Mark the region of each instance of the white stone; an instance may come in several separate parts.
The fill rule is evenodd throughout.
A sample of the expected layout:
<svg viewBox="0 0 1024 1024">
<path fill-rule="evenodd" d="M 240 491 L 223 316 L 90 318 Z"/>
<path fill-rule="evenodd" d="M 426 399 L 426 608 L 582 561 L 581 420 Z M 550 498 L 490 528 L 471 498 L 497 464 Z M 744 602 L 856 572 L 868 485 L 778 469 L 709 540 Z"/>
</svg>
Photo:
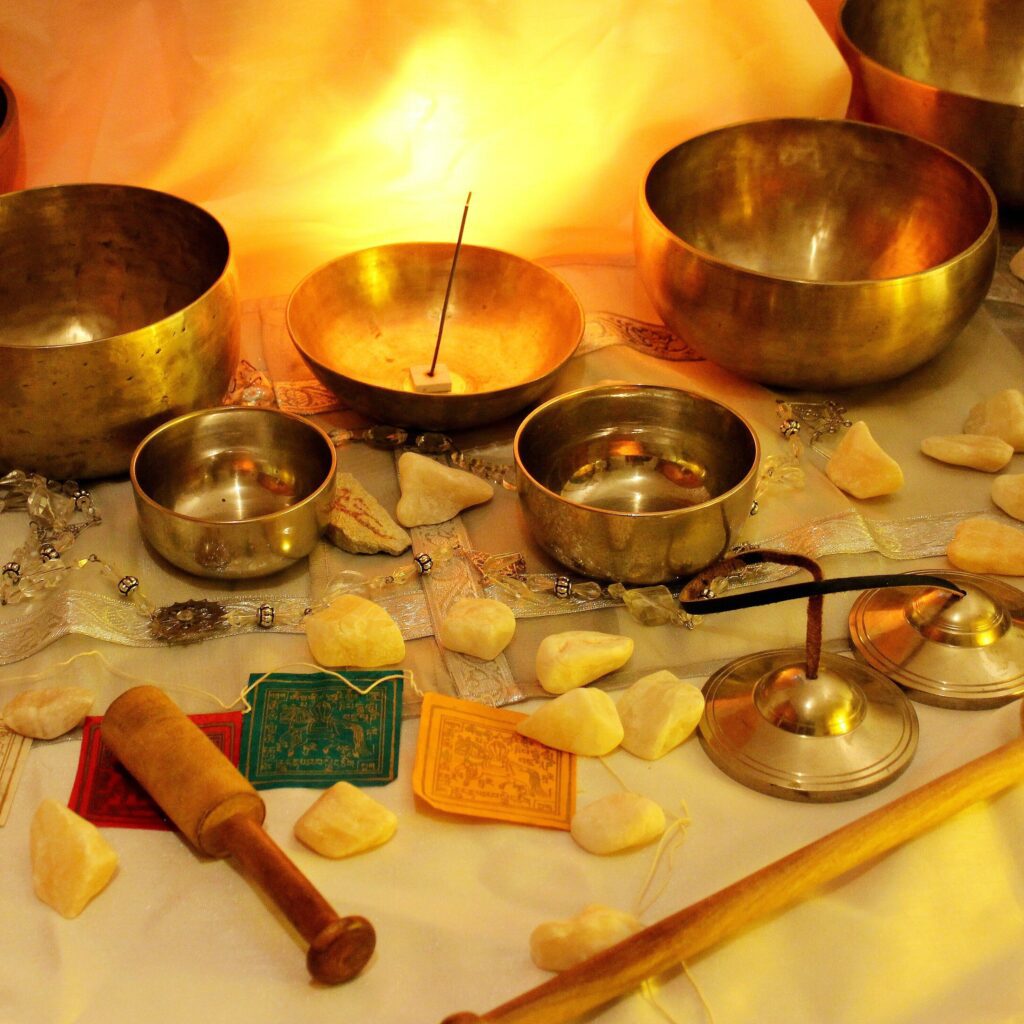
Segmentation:
<svg viewBox="0 0 1024 1024">
<path fill-rule="evenodd" d="M 530 958 L 539 969 L 555 972 L 566 970 L 642 930 L 643 925 L 635 915 L 594 904 L 587 907 L 574 917 L 564 920 L 546 922 L 536 927 L 530 937 Z"/>
<path fill-rule="evenodd" d="M 647 844 L 662 836 L 667 822 L 663 809 L 648 797 L 632 792 L 616 792 L 594 801 L 575 813 L 571 822 L 571 836 L 582 848 L 593 854 L 608 855 Z"/>
<path fill-rule="evenodd" d="M 604 756 L 621 743 L 623 731 L 614 702 L 608 694 L 598 689 L 574 689 L 541 705 L 538 709 L 516 725 L 519 733 L 553 748 L 585 756 Z"/>
<path fill-rule="evenodd" d="M 634 644 L 632 638 L 597 631 L 571 630 L 546 636 L 539 645 L 536 657 L 536 674 L 541 686 L 550 693 L 559 694 L 587 684 L 623 666 L 633 654 Z"/>
<path fill-rule="evenodd" d="M 332 501 L 329 512 L 326 534 L 330 541 L 343 550 L 360 554 L 383 552 L 394 555 L 400 554 L 411 546 L 411 537 L 392 518 L 379 502 L 350 473 L 338 472 Z"/>
<path fill-rule="evenodd" d="M 856 421 L 847 431 L 826 466 L 826 474 L 839 489 L 857 499 L 864 499 L 883 496 L 894 493 L 903 486 L 904 478 L 899 464 L 887 454 L 875 440 L 865 421 Z"/>
<path fill-rule="evenodd" d="M 312 656 L 319 664 L 330 667 L 373 668 L 400 663 L 405 655 L 405 644 L 399 628 L 386 610 L 372 601 L 356 595 L 341 595 L 327 607 L 306 617 L 304 627 Z"/>
<path fill-rule="evenodd" d="M 1007 514 L 1018 520 L 1024 520 L 1024 474 L 1007 474 L 997 477 L 992 483 L 991 496 L 994 503 Z"/>
<path fill-rule="evenodd" d="M 439 642 L 447 649 L 485 660 L 492 660 L 502 652 L 512 639 L 516 628 L 515 615 L 505 603 L 494 599 L 468 597 L 455 601 L 449 608 L 439 630 Z"/>
<path fill-rule="evenodd" d="M 442 464 L 433 459 L 411 452 L 406 452 L 398 459 L 397 470 L 401 494 L 396 509 L 396 518 L 401 525 L 408 528 L 448 521 L 465 509 L 492 500 L 494 492 L 492 485 L 468 472 Z"/>
<path fill-rule="evenodd" d="M 294 827 L 294 835 L 308 847 L 323 856 L 336 859 L 350 856 L 374 848 L 388 841 L 396 833 L 397 815 L 355 786 L 342 780 L 325 791 L 297 821 Z"/>
<path fill-rule="evenodd" d="M 704 696 L 699 688 L 683 681 L 667 670 L 662 670 L 641 678 L 624 691 L 617 702 L 617 707 L 624 731 L 622 747 L 636 756 L 650 760 L 658 759 L 687 739 L 696 729 L 704 710 Z"/>
<path fill-rule="evenodd" d="M 117 868 L 118 858 L 113 848 L 94 825 L 53 799 L 45 799 L 37 808 L 30 826 L 30 852 L 34 890 L 38 898 L 66 918 L 76 918 L 94 897 L 106 887 Z"/>
<path fill-rule="evenodd" d="M 952 465 L 963 466 L 989 472 L 997 472 L 1009 463 L 1013 455 L 1013 448 L 1000 438 L 977 434 L 930 436 L 922 440 L 920 446 L 923 453 L 932 458 Z"/>
<path fill-rule="evenodd" d="M 1003 523 L 980 518 L 974 518 L 962 522 L 957 528 L 946 552 L 948 560 L 957 568 L 967 572 L 1015 576 L 1024 575 L 1024 531 Z"/>
<path fill-rule="evenodd" d="M 24 736 L 45 740 L 52 739 L 62 735 L 81 724 L 94 703 L 94 693 L 87 688 L 76 686 L 62 686 L 25 691 L 12 699 L 5 707 L 2 714 L 3 723 L 14 732 Z"/>
<path fill-rule="evenodd" d="M 1004 389 L 974 406 L 969 413 L 963 427 L 964 433 L 977 434 L 997 437 L 1010 444 L 1014 451 L 1024 451 L 1024 393 L 1017 389 Z"/>
</svg>

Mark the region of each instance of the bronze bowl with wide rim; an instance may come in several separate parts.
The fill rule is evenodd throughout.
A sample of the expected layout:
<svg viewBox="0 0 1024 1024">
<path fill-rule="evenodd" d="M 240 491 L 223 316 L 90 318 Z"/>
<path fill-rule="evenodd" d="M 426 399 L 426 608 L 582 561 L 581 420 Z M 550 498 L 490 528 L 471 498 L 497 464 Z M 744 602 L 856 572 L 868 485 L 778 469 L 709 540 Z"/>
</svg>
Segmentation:
<svg viewBox="0 0 1024 1024">
<path fill-rule="evenodd" d="M 8 84 L 0 77 L 0 194 L 14 189 L 18 173 L 22 142 L 17 102 L 13 92 Z"/>
</svg>

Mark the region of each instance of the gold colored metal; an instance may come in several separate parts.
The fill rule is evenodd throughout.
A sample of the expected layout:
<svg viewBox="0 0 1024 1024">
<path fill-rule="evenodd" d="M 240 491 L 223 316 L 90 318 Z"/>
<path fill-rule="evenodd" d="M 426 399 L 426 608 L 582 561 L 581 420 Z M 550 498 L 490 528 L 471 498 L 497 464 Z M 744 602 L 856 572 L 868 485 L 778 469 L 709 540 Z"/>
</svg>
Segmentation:
<svg viewBox="0 0 1024 1024">
<path fill-rule="evenodd" d="M 1007 582 L 971 573 L 943 572 L 943 576 L 967 591 L 961 600 L 947 592 L 916 587 L 866 591 L 860 595 L 851 610 L 849 620 L 850 635 L 856 651 L 869 665 L 891 678 L 917 702 L 958 709 L 983 709 L 1001 706 L 1024 694 L 1024 593 Z"/>
<path fill-rule="evenodd" d="M 626 384 L 593 386 L 562 394 L 535 409 L 523 421 L 513 441 L 519 493 L 524 516 L 537 542 L 561 564 L 584 575 L 629 583 L 651 584 L 693 575 L 722 556 L 749 513 L 758 474 L 760 447 L 753 429 L 740 415 L 711 399 L 671 387 Z"/>
<path fill-rule="evenodd" d="M 709 757 L 721 770 L 748 787 L 777 797 L 804 802 L 833 802 L 866 795 L 892 782 L 908 767 L 918 744 L 918 722 L 912 706 L 897 686 L 869 667 L 838 655 L 823 653 L 818 678 L 807 679 L 804 649 L 784 649 L 755 654 L 733 661 L 711 676 L 704 687 L 706 704 L 698 735 Z"/>
<path fill-rule="evenodd" d="M 5 193 L 16 187 L 16 178 L 19 172 L 19 162 L 21 154 L 22 142 L 17 102 L 12 90 L 4 80 L 0 78 L 0 193 Z"/>
<path fill-rule="evenodd" d="M 635 228 L 638 269 L 657 311 L 674 333 L 712 360 L 740 375 L 777 386 L 832 390 L 895 378 L 932 358 L 958 335 L 983 300 L 992 278 L 998 246 L 996 201 L 987 184 L 971 167 L 937 147 L 891 129 L 854 122 L 796 118 L 747 122 L 701 135 L 670 150 L 653 164 L 640 191 Z"/>
<path fill-rule="evenodd" d="M 336 452 L 328 435 L 311 421 L 272 409 L 222 407 L 190 413 L 162 425 L 145 438 L 131 460 L 130 473 L 142 534 L 163 557 L 186 572 L 205 577 L 233 579 L 265 576 L 295 565 L 313 549 L 326 526 L 336 472 Z"/>
<path fill-rule="evenodd" d="M 855 98 L 870 120 L 894 127 L 953 151 L 983 173 L 1002 204 L 1024 208 L 1024 5 L 1017 0 L 846 0 L 838 18 L 838 43 L 854 74 Z"/>
<path fill-rule="evenodd" d="M 445 321 L 443 360 L 453 380 L 451 393 L 414 392 L 409 377 L 410 366 L 430 364 L 454 249 L 451 243 L 402 243 L 358 251 L 323 265 L 300 282 L 289 298 L 286 316 L 290 337 L 313 373 L 345 402 L 366 415 L 385 422 L 436 430 L 458 430 L 501 420 L 541 397 L 578 346 L 585 326 L 583 310 L 573 291 L 551 272 L 528 260 L 494 249 L 463 244 Z"/>
<path fill-rule="evenodd" d="M 0 281 L 0 363 L 3 383 L 0 398 L 0 470 L 16 467 L 60 478 L 92 478 L 126 472 L 134 448 L 156 425 L 182 413 L 221 401 L 237 362 L 240 328 L 236 283 L 225 232 L 212 215 L 184 200 L 156 191 L 125 186 L 80 184 L 27 190 L 0 196 L 0 250 L 4 253 Z"/>
</svg>

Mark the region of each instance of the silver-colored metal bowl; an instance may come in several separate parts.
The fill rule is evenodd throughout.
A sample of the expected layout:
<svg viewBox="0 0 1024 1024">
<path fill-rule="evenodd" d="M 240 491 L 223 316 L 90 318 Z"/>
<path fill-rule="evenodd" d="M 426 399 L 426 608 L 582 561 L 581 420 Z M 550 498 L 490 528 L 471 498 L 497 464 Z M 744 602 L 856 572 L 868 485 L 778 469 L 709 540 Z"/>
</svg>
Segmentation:
<svg viewBox="0 0 1024 1024">
<path fill-rule="evenodd" d="M 75 184 L 19 191 L 0 196 L 0 363 L 3 385 L 0 407 L 0 470 L 15 467 L 59 478 L 92 478 L 125 473 L 136 445 L 158 424 L 185 412 L 218 404 L 226 392 L 238 358 L 240 330 L 237 290 L 226 232 L 212 215 L 185 200 L 158 191 L 119 185 Z"/>
<path fill-rule="evenodd" d="M 738 374 L 775 386 L 826 390 L 846 388 L 896 378 L 934 357 L 959 334 L 985 297 L 993 275 L 998 246 L 996 201 L 989 187 L 973 167 L 933 145 L 892 129 L 849 121 L 790 118 L 745 122 L 700 135 L 670 150 L 653 164 L 640 191 L 635 228 L 638 271 L 660 316 L 673 332 L 713 361 Z"/>
<path fill-rule="evenodd" d="M 170 562 L 193 575 L 231 579 L 266 576 L 294 565 L 311 552 L 326 527 L 336 473 L 336 453 L 329 436 L 311 421 L 278 410 L 223 407 L 189 413 L 160 426 L 143 440 L 131 459 L 130 474 L 142 533 L 155 550 Z"/>
<path fill-rule="evenodd" d="M 1024 208 L 1024 5 L 1017 0 L 846 0 L 839 15 L 838 43 L 854 74 L 854 97 L 869 119 L 891 126 L 951 150 L 983 173 L 1003 205 Z"/>
<path fill-rule="evenodd" d="M 345 403 L 373 419 L 431 430 L 459 430 L 493 422 L 514 414 L 542 396 L 582 340 L 585 323 L 582 307 L 570 288 L 550 271 L 528 260 L 496 249 L 462 245 L 450 298 L 439 358 L 452 373 L 455 386 L 450 393 L 413 392 L 408 373 L 410 365 L 430 365 L 455 247 L 444 243 L 402 243 L 358 251 L 327 263 L 301 281 L 289 298 L 286 319 L 292 341 L 314 374 Z"/>
<path fill-rule="evenodd" d="M 693 575 L 724 555 L 750 512 L 759 469 L 760 447 L 754 430 L 739 414 L 710 398 L 667 386 L 614 384 L 588 387 L 565 393 L 538 407 L 523 420 L 514 440 L 520 502 L 527 523 L 538 544 L 569 570 L 595 578 L 650 585 Z"/>
</svg>

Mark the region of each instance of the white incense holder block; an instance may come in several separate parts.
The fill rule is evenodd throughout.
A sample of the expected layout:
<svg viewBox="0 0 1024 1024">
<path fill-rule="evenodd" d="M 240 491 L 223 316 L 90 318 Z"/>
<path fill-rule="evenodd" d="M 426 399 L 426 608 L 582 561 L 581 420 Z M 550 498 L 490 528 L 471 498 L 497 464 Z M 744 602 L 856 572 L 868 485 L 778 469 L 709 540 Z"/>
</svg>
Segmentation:
<svg viewBox="0 0 1024 1024">
<path fill-rule="evenodd" d="M 414 391 L 422 393 L 447 393 L 452 391 L 452 382 L 450 374 L 445 364 L 438 362 L 435 367 L 432 375 L 429 364 L 412 366 L 409 371 Z"/>
</svg>

